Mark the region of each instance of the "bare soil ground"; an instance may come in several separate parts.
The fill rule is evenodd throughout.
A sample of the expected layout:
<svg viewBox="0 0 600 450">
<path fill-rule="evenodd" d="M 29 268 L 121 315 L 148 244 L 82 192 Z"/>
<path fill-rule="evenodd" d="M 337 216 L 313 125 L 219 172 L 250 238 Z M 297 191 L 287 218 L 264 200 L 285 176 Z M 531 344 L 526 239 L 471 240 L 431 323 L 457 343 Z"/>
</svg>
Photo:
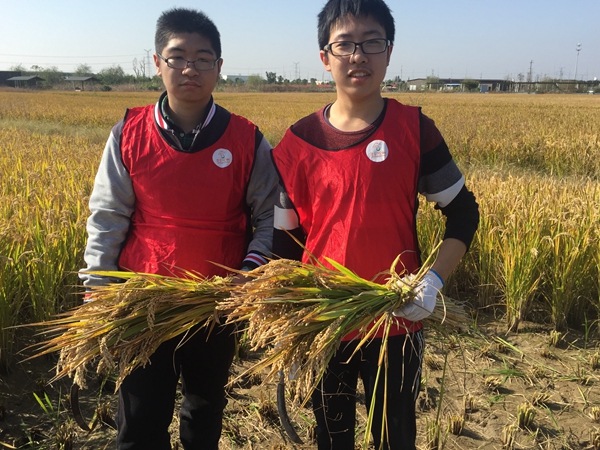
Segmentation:
<svg viewBox="0 0 600 450">
<path fill-rule="evenodd" d="M 570 331 L 558 335 L 546 327 L 523 322 L 518 333 L 506 333 L 504 322 L 479 317 L 476 329 L 461 333 L 443 334 L 430 330 L 426 333 L 427 345 L 422 388 L 418 402 L 419 449 L 600 449 L 600 345 L 596 335 Z M 75 449 L 114 449 L 115 431 L 99 421 L 91 432 L 85 432 L 74 423 L 69 407 L 68 396 L 71 380 L 65 379 L 48 386 L 45 382 L 53 375 L 54 359 L 48 356 L 16 364 L 12 372 L 0 375 L 0 448 Z M 262 385 L 260 377 L 250 377 L 234 385 L 230 390 L 221 443 L 221 449 L 264 449 L 271 450 L 294 449 L 317 449 L 312 439 L 313 417 L 309 408 L 299 409 L 287 402 L 293 425 L 305 444 L 293 444 L 281 426 L 277 412 L 275 384 Z M 86 422 L 91 422 L 100 404 L 114 414 L 117 399 L 112 386 L 92 380 L 88 389 L 80 393 L 82 411 Z M 361 441 L 366 415 L 363 399 L 358 398 L 357 449 Z M 249 366 L 253 354 L 236 362 L 232 369 L 232 378 Z M 181 448 L 177 440 L 177 416 L 172 423 L 173 448 Z M 19 346 L 31 343 L 31 337 L 22 332 L 19 337 Z M 35 399 L 34 392 L 41 399 L 42 405 Z M 432 439 L 437 428 L 437 443 Z"/>
</svg>

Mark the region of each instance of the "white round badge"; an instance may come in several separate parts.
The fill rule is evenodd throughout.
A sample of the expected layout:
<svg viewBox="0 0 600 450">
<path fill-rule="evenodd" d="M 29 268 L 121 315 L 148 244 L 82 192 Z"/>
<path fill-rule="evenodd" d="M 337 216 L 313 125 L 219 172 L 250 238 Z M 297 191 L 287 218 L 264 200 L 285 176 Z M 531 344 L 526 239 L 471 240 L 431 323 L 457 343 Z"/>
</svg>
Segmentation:
<svg viewBox="0 0 600 450">
<path fill-rule="evenodd" d="M 229 150 L 222 148 L 215 150 L 212 157 L 214 164 L 221 168 L 224 168 L 230 165 L 232 161 L 232 154 Z"/>
<path fill-rule="evenodd" d="M 374 162 L 383 162 L 387 158 L 389 153 L 387 145 L 384 141 L 380 140 L 374 140 L 367 145 L 366 150 L 366 154 L 369 159 Z"/>
</svg>

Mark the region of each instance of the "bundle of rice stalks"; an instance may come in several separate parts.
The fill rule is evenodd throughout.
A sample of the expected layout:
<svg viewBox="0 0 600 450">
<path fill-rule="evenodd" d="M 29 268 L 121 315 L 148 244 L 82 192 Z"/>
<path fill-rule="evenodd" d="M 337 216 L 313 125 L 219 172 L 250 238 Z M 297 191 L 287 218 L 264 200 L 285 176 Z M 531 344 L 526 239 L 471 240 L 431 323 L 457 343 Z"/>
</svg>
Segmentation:
<svg viewBox="0 0 600 450">
<path fill-rule="evenodd" d="M 180 335 L 183 343 L 197 325 L 213 327 L 219 320 L 215 307 L 217 302 L 229 296 L 233 285 L 230 278 L 215 277 L 208 279 L 192 273 L 186 273 L 187 278 L 179 278 L 157 275 L 126 272 L 95 272 L 96 275 L 123 279 L 124 282 L 93 288 L 91 293 L 93 300 L 46 322 L 32 324 L 45 327 L 43 334 L 51 336 L 48 340 L 39 344 L 40 351 L 34 357 L 53 352 L 60 352 L 55 375 L 51 382 L 66 375 L 74 376 L 74 382 L 83 388 L 86 386 L 85 375 L 89 364 L 98 357 L 97 372 L 102 373 L 116 369 L 118 374 L 117 389 L 126 376 L 139 366 L 144 366 L 161 343 Z"/>
<path fill-rule="evenodd" d="M 359 329 L 361 345 L 370 340 L 379 329 L 388 330 L 397 320 L 391 312 L 414 298 L 413 290 L 425 274 L 426 268 L 410 278 L 400 278 L 392 264 L 386 285 L 363 279 L 334 261 L 329 261 L 333 269 L 316 262 L 307 264 L 289 260 L 274 260 L 263 266 L 245 274 L 251 280 L 244 284 L 235 283 L 232 277 L 207 279 L 189 272 L 185 278 L 127 272 L 99 272 L 95 275 L 121 279 L 125 282 L 92 289 L 93 300 L 43 323 L 33 324 L 45 327 L 43 334 L 51 337 L 37 346 L 40 350 L 34 357 L 54 352 L 60 353 L 53 381 L 66 375 L 74 376 L 74 382 L 84 389 L 87 366 L 97 359 L 97 373 L 104 373 L 117 369 L 117 389 L 125 377 L 136 368 L 145 365 L 158 346 L 169 339 L 180 336 L 182 342 L 199 326 L 213 327 L 225 315 L 227 323 L 246 324 L 252 350 L 267 349 L 264 358 L 241 376 L 269 369 L 265 382 L 270 380 L 281 371 L 298 379 L 296 399 L 308 397 L 346 334 Z M 440 303 L 430 319 L 451 326 L 459 326 L 467 322 L 463 309 L 447 300 Z"/>
<path fill-rule="evenodd" d="M 414 299 L 414 290 L 428 270 L 424 268 L 413 276 L 402 278 L 395 271 L 396 261 L 391 267 L 386 285 L 363 279 L 335 261 L 327 260 L 332 269 L 318 262 L 309 264 L 283 259 L 273 261 L 249 273 L 251 280 L 232 291 L 232 296 L 216 306 L 228 317 L 228 323 L 247 322 L 251 350 L 267 348 L 264 357 L 241 376 L 269 369 L 264 381 L 272 380 L 282 372 L 296 382 L 295 400 L 306 400 L 317 384 L 344 336 L 356 330 L 360 331 L 358 349 L 372 338 L 380 328 L 384 331 L 382 342 L 386 343 L 391 326 L 399 320 L 391 312 Z M 468 320 L 461 306 L 439 299 L 438 306 L 428 320 L 451 326 L 461 326 Z M 379 363 L 382 367 L 386 356 L 386 345 L 382 345 Z"/>
</svg>

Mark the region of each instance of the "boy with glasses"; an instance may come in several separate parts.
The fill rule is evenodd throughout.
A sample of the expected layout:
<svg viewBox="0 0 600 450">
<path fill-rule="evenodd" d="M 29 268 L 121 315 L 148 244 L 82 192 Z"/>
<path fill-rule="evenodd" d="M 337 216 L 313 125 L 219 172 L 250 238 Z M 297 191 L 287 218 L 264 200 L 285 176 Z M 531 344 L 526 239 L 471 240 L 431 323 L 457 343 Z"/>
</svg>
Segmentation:
<svg viewBox="0 0 600 450">
<path fill-rule="evenodd" d="M 91 215 L 87 223 L 88 239 L 85 255 L 88 271 L 124 270 L 169 275 L 185 276 L 185 271 L 192 271 L 207 277 L 228 274 L 213 262 L 234 268 L 253 268 L 266 262 L 271 250 L 273 226 L 273 207 L 277 192 L 277 176 L 270 158 L 271 147 L 255 125 L 215 104 L 212 95 L 222 67 L 220 35 L 213 22 L 202 13 L 194 10 L 174 8 L 163 13 L 157 21 L 154 62 L 166 89 L 156 104 L 128 110 L 124 119 L 114 127 L 105 148 L 90 199 Z M 235 343 L 231 327 L 217 327 L 210 332 L 199 326 L 191 332 L 163 343 L 150 358 L 150 363 L 127 376 L 119 390 L 117 447 L 121 450 L 165 450 L 171 448 L 168 428 L 173 416 L 176 389 L 180 376 L 183 394 L 180 412 L 180 437 L 184 449 L 217 450 L 221 431 L 223 410 L 226 404 L 224 389 L 234 355 Z M 86 286 L 104 284 L 107 280 L 85 272 L 82 277 Z"/>
<path fill-rule="evenodd" d="M 419 391 L 423 350 L 422 320 L 434 311 L 437 294 L 470 245 L 479 221 L 478 207 L 435 124 L 417 108 L 403 105 L 395 100 L 382 98 L 380 90 L 393 49 L 394 20 L 388 7 L 382 0 L 329 0 L 318 16 L 318 36 L 321 60 L 335 81 L 337 96 L 335 102 L 300 120 L 290 128 L 272 153 L 282 182 L 280 202 L 275 209 L 273 254 L 283 257 L 308 260 L 309 252 L 326 265 L 325 257 L 335 260 L 364 278 L 384 281 L 378 274 L 389 269 L 396 256 L 401 254 L 401 275 L 408 276 L 418 270 L 421 265 L 416 223 L 419 193 L 434 203 L 446 218 L 445 234 L 435 262 L 417 289 L 418 294 L 414 302 L 396 311 L 397 322 L 392 328 L 388 342 L 387 388 L 382 379 L 375 385 L 383 329 L 359 352 L 351 357 L 359 339 L 356 332 L 345 337 L 312 398 L 312 405 L 316 418 L 316 435 L 319 449 L 354 450 L 357 380 L 360 375 L 364 385 L 367 412 L 375 392 L 374 422 L 371 429 L 375 448 L 415 449 L 416 433 L 415 403 Z M 305 244 L 306 252 L 292 240 L 287 231 Z"/>
</svg>

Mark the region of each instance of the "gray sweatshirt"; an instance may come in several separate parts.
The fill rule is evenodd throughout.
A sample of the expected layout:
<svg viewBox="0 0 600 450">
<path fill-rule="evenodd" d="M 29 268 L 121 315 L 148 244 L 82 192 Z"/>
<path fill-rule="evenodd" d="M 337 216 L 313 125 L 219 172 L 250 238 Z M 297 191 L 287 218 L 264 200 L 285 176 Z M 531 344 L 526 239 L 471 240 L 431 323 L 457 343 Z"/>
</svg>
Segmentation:
<svg viewBox="0 0 600 450">
<path fill-rule="evenodd" d="M 85 273 L 89 271 L 119 271 L 118 259 L 126 238 L 136 201 L 132 182 L 127 169 L 122 162 L 120 144 L 124 121 L 122 120 L 113 128 L 105 147 L 97 173 L 89 203 L 91 214 L 87 222 L 88 239 L 84 256 L 87 267 L 81 270 L 80 277 L 86 287 L 119 281 Z M 243 266 L 249 268 L 253 268 L 265 262 L 271 256 L 273 232 L 273 211 L 277 195 L 278 177 L 270 156 L 271 146 L 261 134 L 257 133 L 260 139 L 255 150 L 255 161 L 247 187 L 246 202 L 251 212 L 250 218 L 253 234 Z M 196 151 L 208 146 L 222 127 L 222 121 L 230 114 L 226 110 L 212 103 L 210 112 L 195 137 L 191 150 Z M 174 132 L 159 119 L 162 115 L 160 106 L 163 95 L 155 107 L 156 123 L 166 141 L 177 150 L 184 151 Z"/>
</svg>

